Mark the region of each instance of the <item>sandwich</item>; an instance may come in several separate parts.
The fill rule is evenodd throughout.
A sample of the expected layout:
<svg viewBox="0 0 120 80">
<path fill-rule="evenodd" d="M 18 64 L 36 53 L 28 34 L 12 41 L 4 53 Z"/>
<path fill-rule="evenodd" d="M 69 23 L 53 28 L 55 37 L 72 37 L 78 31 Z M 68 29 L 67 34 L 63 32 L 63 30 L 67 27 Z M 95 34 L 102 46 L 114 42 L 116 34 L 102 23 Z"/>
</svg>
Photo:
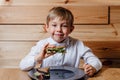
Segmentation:
<svg viewBox="0 0 120 80">
<path fill-rule="evenodd" d="M 37 71 L 41 73 L 45 73 L 45 74 L 49 73 L 49 69 L 51 69 L 49 67 L 43 68 L 39 68 L 41 67 L 37 68 Z"/>
<path fill-rule="evenodd" d="M 51 54 L 52 52 L 52 54 L 59 53 L 65 53 L 65 47 L 63 46 L 58 46 L 54 47 L 48 47 L 46 48 L 46 52 L 47 54 Z"/>
<path fill-rule="evenodd" d="M 50 73 L 49 72 L 50 68 L 49 67 L 43 68 L 39 68 L 41 67 L 37 68 L 36 67 L 36 72 L 34 73 L 35 77 L 39 80 L 40 79 L 41 80 L 41 78 L 45 79 L 49 79 L 50 77 Z"/>
</svg>

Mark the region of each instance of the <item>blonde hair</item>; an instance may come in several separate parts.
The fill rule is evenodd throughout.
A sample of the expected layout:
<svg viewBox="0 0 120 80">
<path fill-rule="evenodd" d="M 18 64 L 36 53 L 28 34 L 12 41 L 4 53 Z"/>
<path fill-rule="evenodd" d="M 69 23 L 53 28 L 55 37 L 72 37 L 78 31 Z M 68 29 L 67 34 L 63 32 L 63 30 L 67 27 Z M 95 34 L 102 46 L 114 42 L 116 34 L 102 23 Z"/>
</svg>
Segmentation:
<svg viewBox="0 0 120 80">
<path fill-rule="evenodd" d="M 61 7 L 53 7 L 49 12 L 49 13 L 46 20 L 47 25 L 48 25 L 50 20 L 52 20 L 57 17 L 58 17 L 62 20 L 66 20 L 68 25 L 71 26 L 73 26 L 74 19 L 73 15 L 71 11 L 65 8 Z"/>
</svg>

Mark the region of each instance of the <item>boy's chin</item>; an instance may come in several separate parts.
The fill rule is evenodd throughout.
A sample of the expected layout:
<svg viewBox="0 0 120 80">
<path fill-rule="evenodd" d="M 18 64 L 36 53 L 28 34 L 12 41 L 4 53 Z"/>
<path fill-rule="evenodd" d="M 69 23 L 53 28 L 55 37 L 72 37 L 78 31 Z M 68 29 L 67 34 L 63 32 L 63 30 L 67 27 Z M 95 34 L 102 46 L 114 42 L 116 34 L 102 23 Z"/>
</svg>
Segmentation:
<svg viewBox="0 0 120 80">
<path fill-rule="evenodd" d="M 64 41 L 64 39 L 53 39 L 57 42 L 60 43 Z"/>
</svg>

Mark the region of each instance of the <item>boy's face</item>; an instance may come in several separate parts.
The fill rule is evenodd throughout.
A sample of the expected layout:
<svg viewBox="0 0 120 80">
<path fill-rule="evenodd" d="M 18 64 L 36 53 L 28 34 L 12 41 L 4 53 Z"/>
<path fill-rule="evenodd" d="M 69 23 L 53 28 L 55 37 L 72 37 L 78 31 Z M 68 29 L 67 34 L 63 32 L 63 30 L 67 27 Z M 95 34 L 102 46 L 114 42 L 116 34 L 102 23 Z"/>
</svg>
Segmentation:
<svg viewBox="0 0 120 80">
<path fill-rule="evenodd" d="M 56 18 L 52 20 L 50 20 L 48 25 L 46 25 L 46 29 L 50 34 L 53 39 L 57 42 L 61 42 L 67 37 L 68 37 L 69 34 L 73 31 L 74 27 L 75 26 L 69 26 L 69 24 L 67 24 L 66 20 L 60 20 L 60 18 Z"/>
</svg>

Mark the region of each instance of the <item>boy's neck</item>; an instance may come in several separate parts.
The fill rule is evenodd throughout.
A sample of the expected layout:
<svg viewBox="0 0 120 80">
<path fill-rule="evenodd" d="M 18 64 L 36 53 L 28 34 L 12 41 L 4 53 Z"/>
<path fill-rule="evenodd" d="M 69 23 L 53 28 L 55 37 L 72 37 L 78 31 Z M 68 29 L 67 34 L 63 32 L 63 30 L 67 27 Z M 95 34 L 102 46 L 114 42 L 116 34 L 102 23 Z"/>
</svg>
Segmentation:
<svg viewBox="0 0 120 80">
<path fill-rule="evenodd" d="M 51 36 L 51 40 L 52 39 L 57 43 L 62 43 L 64 42 L 69 38 L 67 37 L 63 40 L 60 42 L 55 41 Z"/>
</svg>

